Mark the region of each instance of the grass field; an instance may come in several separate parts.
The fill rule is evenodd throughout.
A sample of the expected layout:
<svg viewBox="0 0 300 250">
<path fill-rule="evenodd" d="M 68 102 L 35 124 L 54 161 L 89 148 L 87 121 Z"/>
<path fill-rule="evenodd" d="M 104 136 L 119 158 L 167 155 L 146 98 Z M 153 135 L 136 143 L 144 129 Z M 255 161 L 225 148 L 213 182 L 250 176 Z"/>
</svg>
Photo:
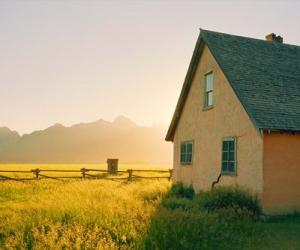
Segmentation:
<svg viewBox="0 0 300 250">
<path fill-rule="evenodd" d="M 53 180 L 44 180 L 25 182 L 14 182 L 10 181 L 0 182 L 0 249 L 222 249 L 300 249 L 300 216 L 296 214 L 279 218 L 273 217 L 263 220 L 254 220 L 246 216 L 236 215 L 226 210 L 209 212 L 198 206 L 203 198 L 199 195 L 192 198 L 178 197 L 170 194 L 171 183 L 167 180 L 161 180 L 140 180 L 129 183 L 125 182 L 104 180 L 69 180 L 64 182 Z M 121 166 L 125 169 L 137 167 L 131 166 Z M 33 165 L 21 167 L 31 169 Z M 56 168 L 59 166 L 46 166 L 42 167 Z M 1 166 L 1 170 L 8 166 Z M 77 165 L 78 169 L 83 165 Z M 70 166 L 62 166 L 66 169 Z"/>
<path fill-rule="evenodd" d="M 0 182 L 0 246 L 5 249 L 121 249 L 136 248 L 146 232 L 149 221 L 164 194 L 168 191 L 170 184 L 167 180 L 151 181 L 144 180 L 127 184 L 123 182 L 116 182 L 105 180 L 93 180 L 58 182 L 54 180 L 43 180 L 23 183 L 19 182 Z"/>
</svg>

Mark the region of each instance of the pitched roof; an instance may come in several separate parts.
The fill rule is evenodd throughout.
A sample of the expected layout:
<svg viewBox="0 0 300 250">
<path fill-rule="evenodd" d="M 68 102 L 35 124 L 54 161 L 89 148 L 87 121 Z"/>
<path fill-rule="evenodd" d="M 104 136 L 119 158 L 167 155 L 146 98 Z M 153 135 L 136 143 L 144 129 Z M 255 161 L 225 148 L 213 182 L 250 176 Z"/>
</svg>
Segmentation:
<svg viewBox="0 0 300 250">
<path fill-rule="evenodd" d="M 274 41 L 268 41 L 203 30 L 201 30 L 190 64 L 169 130 L 166 137 L 166 141 L 172 141 L 186 99 L 192 82 L 193 77 L 203 49 L 203 44 L 207 45 L 250 118 L 257 129 L 262 129 L 286 131 L 300 131 L 300 46 L 290 45 L 281 43 Z"/>
</svg>

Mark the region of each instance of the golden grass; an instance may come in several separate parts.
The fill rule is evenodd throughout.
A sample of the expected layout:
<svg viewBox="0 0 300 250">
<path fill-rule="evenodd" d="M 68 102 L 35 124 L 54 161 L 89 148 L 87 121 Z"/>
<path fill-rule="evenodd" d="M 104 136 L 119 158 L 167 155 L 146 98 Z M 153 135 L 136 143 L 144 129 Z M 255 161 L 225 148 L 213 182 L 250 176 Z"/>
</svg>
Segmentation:
<svg viewBox="0 0 300 250">
<path fill-rule="evenodd" d="M 17 247 L 23 249 L 27 248 L 42 249 L 59 249 L 63 248 L 78 249 L 82 247 L 89 249 L 116 249 L 120 247 L 125 249 L 136 246 L 146 232 L 149 220 L 164 193 L 169 189 L 170 183 L 166 180 L 159 181 L 155 180 L 148 181 L 144 180 L 127 184 L 123 183 L 104 180 L 97 180 L 61 182 L 46 180 L 27 183 L 11 182 L 0 182 L 0 215 L 1 219 L 0 226 L 0 242 L 4 248 L 13 249 Z"/>
<path fill-rule="evenodd" d="M 170 189 L 170 182 L 166 180 L 141 180 L 130 183 L 105 180 L 73 180 L 64 182 L 53 180 L 38 180 L 40 181 L 20 182 L 6 181 L 0 183 L 0 249 L 102 249 L 130 249 L 138 247 L 146 232 L 151 217 L 155 211 L 163 196 Z M 21 165 L 25 169 L 31 169 L 32 165 Z M 54 169 L 58 166 L 46 166 Z M 0 169 L 7 169 L 1 165 Z M 15 165 L 17 170 L 21 166 Z M 78 165 L 79 170 L 83 165 Z"/>
</svg>

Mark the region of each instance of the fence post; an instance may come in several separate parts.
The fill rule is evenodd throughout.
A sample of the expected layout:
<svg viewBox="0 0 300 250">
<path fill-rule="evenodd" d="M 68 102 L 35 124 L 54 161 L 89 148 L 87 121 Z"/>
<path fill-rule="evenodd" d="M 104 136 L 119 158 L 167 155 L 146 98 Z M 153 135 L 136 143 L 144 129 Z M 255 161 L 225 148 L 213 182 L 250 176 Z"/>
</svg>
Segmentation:
<svg viewBox="0 0 300 250">
<path fill-rule="evenodd" d="M 82 173 L 80 174 L 82 174 L 82 178 L 86 178 L 86 171 L 88 171 L 84 168 L 81 169 Z"/>
<path fill-rule="evenodd" d="M 169 176 L 168 180 L 170 181 L 172 178 L 173 173 L 173 169 L 169 169 Z"/>
<path fill-rule="evenodd" d="M 34 169 L 33 171 L 35 175 L 35 178 L 38 179 L 39 179 L 39 175 L 40 171 L 37 167 L 37 169 Z"/>
<path fill-rule="evenodd" d="M 128 181 L 131 182 L 132 180 L 132 174 L 133 170 L 131 169 L 129 169 L 127 170 L 128 174 Z"/>
</svg>

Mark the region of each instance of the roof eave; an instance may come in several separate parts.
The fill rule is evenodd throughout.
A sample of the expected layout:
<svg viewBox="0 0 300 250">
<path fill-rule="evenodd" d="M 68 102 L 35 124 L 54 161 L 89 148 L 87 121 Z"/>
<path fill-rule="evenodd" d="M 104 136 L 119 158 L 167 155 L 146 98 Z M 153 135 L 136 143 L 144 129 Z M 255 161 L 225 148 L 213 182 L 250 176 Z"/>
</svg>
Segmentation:
<svg viewBox="0 0 300 250">
<path fill-rule="evenodd" d="M 300 130 L 298 129 L 288 129 L 272 128 L 261 128 L 262 131 L 273 132 L 288 133 L 300 133 Z"/>
</svg>

